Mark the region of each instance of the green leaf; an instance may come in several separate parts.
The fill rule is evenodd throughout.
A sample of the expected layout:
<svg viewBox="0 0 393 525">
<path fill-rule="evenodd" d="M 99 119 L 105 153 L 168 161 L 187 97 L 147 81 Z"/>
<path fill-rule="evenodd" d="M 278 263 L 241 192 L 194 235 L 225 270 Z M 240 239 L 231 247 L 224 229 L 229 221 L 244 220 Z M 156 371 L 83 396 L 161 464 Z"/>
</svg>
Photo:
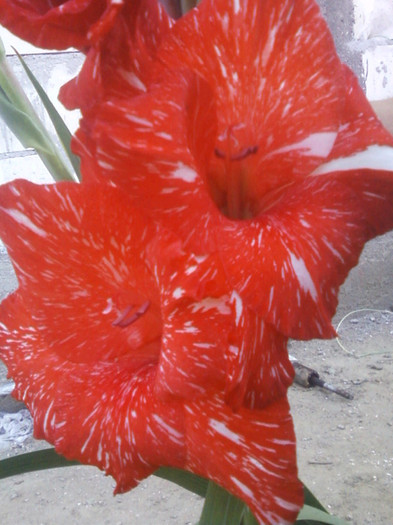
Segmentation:
<svg viewBox="0 0 393 525">
<path fill-rule="evenodd" d="M 315 508 L 325 512 L 328 512 L 319 501 L 306 485 L 303 484 L 304 494 L 304 505 L 307 505 Z"/>
<path fill-rule="evenodd" d="M 336 525 L 349 525 L 347 522 L 335 516 L 328 514 L 328 513 L 314 507 L 305 504 L 298 516 L 296 523 L 303 524 L 308 521 L 311 521 L 311 523 L 319 524 Z"/>
<path fill-rule="evenodd" d="M 67 180 L 75 181 L 75 177 L 64 162 L 56 147 L 47 131 L 39 119 L 33 107 L 27 98 L 12 70 L 8 64 L 2 49 L 0 49 L 0 115 L 4 120 L 10 129 L 26 148 L 30 147 L 35 149 L 49 172 L 56 181 Z"/>
<path fill-rule="evenodd" d="M 205 502 L 200 520 L 198 525 L 240 525 L 245 509 L 245 506 L 243 502 L 213 482 L 209 481 Z"/>
<path fill-rule="evenodd" d="M 80 464 L 78 461 L 70 461 L 55 452 L 54 448 L 50 448 L 19 455 L 9 458 L 0 461 L 0 479 L 6 478 L 15 475 L 41 470 L 53 468 L 72 466 Z M 154 475 L 172 482 L 205 498 L 209 482 L 204 478 L 183 470 L 175 468 L 163 467 L 155 471 Z"/>
<path fill-rule="evenodd" d="M 33 148 L 45 154 L 50 155 L 52 152 L 46 143 L 46 139 L 40 130 L 33 121 L 30 116 L 16 108 L 9 100 L 2 90 L 0 90 L 0 113 L 8 127 L 18 138 L 24 147 L 29 148 Z"/>
<path fill-rule="evenodd" d="M 162 478 L 175 483 L 180 486 L 200 496 L 205 497 L 207 492 L 208 488 L 209 481 L 206 479 L 197 475 L 180 469 L 167 467 L 162 467 L 153 473 L 156 476 Z"/>
<path fill-rule="evenodd" d="M 242 525 L 259 525 L 258 521 L 256 519 L 248 507 L 247 508 L 246 506 L 245 511 L 243 516 Z"/>
<path fill-rule="evenodd" d="M 257 521 L 247 506 L 240 500 L 216 484 L 202 477 L 180 469 L 167 467 L 162 467 L 157 470 L 154 475 L 175 483 L 184 488 L 206 498 L 199 525 L 245 525 L 258 525 Z M 55 452 L 53 448 L 46 449 L 19 455 L 9 458 L 0 461 L 0 479 L 20 474 L 53 468 L 81 465 L 78 461 L 70 461 Z M 313 501 L 313 504 L 305 504 L 298 516 L 296 523 L 303 525 L 349 525 L 347 522 L 324 511 L 321 504 L 305 486 L 305 494 L 306 502 Z"/>
<path fill-rule="evenodd" d="M 80 172 L 80 159 L 72 153 L 70 146 L 72 135 L 65 123 L 53 104 L 36 78 L 19 53 L 14 49 L 27 75 L 37 92 L 50 118 L 67 155 L 79 180 L 81 179 Z"/>
<path fill-rule="evenodd" d="M 0 86 L 0 115 L 10 129 L 20 141 L 25 148 L 34 148 L 49 171 L 55 180 L 75 180 L 61 158 L 58 154 L 55 147 L 47 133 L 38 120 L 35 122 L 31 116 L 15 106 L 9 99 Z"/>
<path fill-rule="evenodd" d="M 1 479 L 20 474 L 53 468 L 64 467 L 79 465 L 80 463 L 76 461 L 70 461 L 56 453 L 53 448 L 50 448 L 29 453 L 18 455 L 10 458 L 4 459 L 0 461 L 0 479 Z"/>
</svg>

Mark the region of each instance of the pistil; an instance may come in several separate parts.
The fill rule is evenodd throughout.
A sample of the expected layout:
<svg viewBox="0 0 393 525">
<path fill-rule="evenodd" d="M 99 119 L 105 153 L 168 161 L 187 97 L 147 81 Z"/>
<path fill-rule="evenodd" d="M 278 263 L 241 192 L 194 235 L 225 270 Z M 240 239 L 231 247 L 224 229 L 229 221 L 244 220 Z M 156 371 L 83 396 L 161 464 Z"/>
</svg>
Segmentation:
<svg viewBox="0 0 393 525">
<path fill-rule="evenodd" d="M 257 145 L 245 147 L 239 151 L 233 152 L 233 135 L 231 126 L 227 131 L 226 138 L 226 147 L 224 151 L 216 147 L 214 151 L 216 157 L 224 161 L 226 180 L 226 207 L 223 211 L 229 218 L 236 219 L 243 219 L 249 217 L 249 212 L 246 191 L 246 171 L 240 162 L 249 156 L 257 153 L 258 149 Z"/>
</svg>

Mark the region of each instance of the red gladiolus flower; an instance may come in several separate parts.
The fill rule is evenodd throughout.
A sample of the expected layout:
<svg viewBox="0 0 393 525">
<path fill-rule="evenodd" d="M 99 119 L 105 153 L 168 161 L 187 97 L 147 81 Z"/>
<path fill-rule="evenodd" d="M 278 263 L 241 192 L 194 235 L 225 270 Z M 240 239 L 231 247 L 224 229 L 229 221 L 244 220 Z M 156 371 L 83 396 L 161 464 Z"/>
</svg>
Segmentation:
<svg viewBox="0 0 393 525">
<path fill-rule="evenodd" d="M 124 188 L 152 217 L 177 233 L 187 249 L 214 253 L 221 259 L 228 281 L 244 304 L 285 335 L 303 339 L 335 336 L 331 320 L 337 305 L 338 288 L 357 261 L 365 242 L 393 227 L 393 139 L 378 121 L 351 72 L 338 60 L 330 34 L 314 0 L 248 1 L 204 0 L 199 7 L 177 21 L 162 42 L 156 58 L 169 69 L 159 83 L 150 84 L 146 93 L 133 98 L 117 97 L 92 110 L 82 121 L 75 147 L 81 155 L 85 179 L 103 176 Z"/>
<path fill-rule="evenodd" d="M 170 27 L 172 22 L 159 0 L 134 0 L 126 3 L 121 12 L 113 22 L 113 27 L 105 35 L 101 35 L 96 44 L 88 49 L 87 56 L 81 71 L 76 78 L 64 85 L 60 92 L 60 99 L 65 106 L 70 109 L 80 108 L 83 112 L 109 98 L 117 96 L 131 97 L 146 92 L 146 87 L 153 79 L 161 74 L 162 65 L 158 63 L 158 71 L 155 71 L 157 64 L 153 60 L 158 46 Z"/>
<path fill-rule="evenodd" d="M 18 36 L 40 47 L 59 50 L 74 47 L 81 49 L 91 45 L 101 38 L 110 30 L 117 15 L 121 10 L 127 0 L 58 0 L 54 1 L 46 0 L 0 0 L 0 23 Z"/>
<path fill-rule="evenodd" d="M 85 111 L 105 98 L 122 95 L 129 97 L 144 92 L 150 76 L 156 76 L 161 73 L 162 67 L 153 75 L 151 68 L 156 49 L 172 23 L 162 4 L 157 0 L 73 0 L 53 2 L 46 0 L 29 0 L 22 2 L 15 0 L 0 0 L 0 23 L 19 36 L 40 47 L 60 49 L 75 47 L 87 54 L 81 71 L 76 78 L 65 84 L 61 90 L 60 97 L 64 105 L 70 109 L 80 108 Z"/>
<path fill-rule="evenodd" d="M 151 223 L 130 204 L 130 200 L 120 189 L 102 184 L 84 184 L 62 183 L 39 187 L 24 180 L 0 187 L 0 233 L 6 244 L 18 277 L 19 289 L 3 301 L 0 307 L 0 354 L 16 384 L 16 396 L 25 401 L 34 416 L 36 437 L 48 440 L 67 458 L 98 466 L 117 480 L 117 492 L 127 491 L 162 465 L 175 466 L 208 477 L 247 502 L 262 523 L 293 523 L 302 502 L 302 488 L 297 478 L 294 433 L 285 393 L 292 376 L 286 353 L 286 339 L 251 312 L 243 311 L 236 293 L 229 294 L 220 263 L 212 256 L 199 256 L 185 253 L 174 236 Z M 235 413 L 227 403 L 237 405 Z"/>
</svg>

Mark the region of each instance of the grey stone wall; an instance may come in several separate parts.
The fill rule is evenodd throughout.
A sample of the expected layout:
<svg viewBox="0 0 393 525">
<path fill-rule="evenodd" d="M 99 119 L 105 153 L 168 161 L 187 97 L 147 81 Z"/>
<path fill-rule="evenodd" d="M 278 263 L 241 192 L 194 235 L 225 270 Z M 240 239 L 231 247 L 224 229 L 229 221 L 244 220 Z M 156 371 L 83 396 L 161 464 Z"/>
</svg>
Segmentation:
<svg viewBox="0 0 393 525">
<path fill-rule="evenodd" d="M 362 56 L 361 52 L 350 45 L 354 39 L 354 9 L 353 0 L 317 0 L 322 13 L 326 20 L 333 35 L 338 53 L 340 57 L 356 74 L 363 89 L 365 88 L 365 81 L 362 60 Z"/>
</svg>

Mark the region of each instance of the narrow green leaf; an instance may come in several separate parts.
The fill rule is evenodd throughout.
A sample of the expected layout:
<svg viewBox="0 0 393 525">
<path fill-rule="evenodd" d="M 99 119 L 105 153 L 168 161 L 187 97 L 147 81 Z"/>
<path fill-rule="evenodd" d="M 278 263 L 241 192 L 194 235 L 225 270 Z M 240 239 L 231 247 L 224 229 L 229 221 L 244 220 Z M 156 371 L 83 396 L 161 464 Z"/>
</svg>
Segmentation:
<svg viewBox="0 0 393 525">
<path fill-rule="evenodd" d="M 184 488 L 206 498 L 199 525 L 241 525 L 259 525 L 247 506 L 240 500 L 216 484 L 202 477 L 176 468 L 162 467 L 153 474 L 157 476 L 175 483 Z M 70 461 L 55 452 L 54 448 L 49 448 L 4 459 L 0 461 L 0 480 L 15 475 L 47 469 L 80 465 L 79 461 Z M 306 504 L 299 514 L 296 523 L 303 525 L 349 525 L 349 523 L 314 506 Z M 322 506 L 305 486 L 306 498 L 311 495 L 319 506 Z"/>
<path fill-rule="evenodd" d="M 70 461 L 55 452 L 53 448 L 46 449 L 20 455 L 5 459 L 0 461 L 0 479 L 6 478 L 15 475 L 41 470 L 53 468 L 72 466 L 80 464 L 78 461 Z M 209 481 L 204 478 L 180 469 L 166 467 L 162 467 L 154 473 L 157 476 L 172 482 L 205 498 Z"/>
<path fill-rule="evenodd" d="M 307 505 L 315 508 L 325 512 L 328 512 L 323 506 L 313 493 L 310 490 L 307 486 L 303 484 L 304 494 L 304 505 Z"/>
<path fill-rule="evenodd" d="M 309 520 L 317 524 L 338 525 L 349 525 L 349 523 L 335 516 L 329 514 L 319 509 L 317 509 L 305 504 L 298 516 L 296 523 L 302 524 Z"/>
<path fill-rule="evenodd" d="M 35 149 L 46 167 L 54 179 L 58 181 L 65 180 L 75 181 L 75 177 L 64 162 L 56 147 L 47 131 L 39 119 L 34 109 L 20 85 L 12 70 L 8 64 L 4 53 L 0 53 L 0 115 L 4 120 L 16 137 L 20 140 L 24 147 L 31 147 Z"/>
<path fill-rule="evenodd" d="M 32 83 L 40 98 L 51 120 L 61 142 L 79 180 L 81 179 L 80 172 L 80 159 L 72 153 L 70 146 L 72 135 L 62 118 L 51 101 L 34 75 L 20 54 L 14 49 L 28 77 Z"/>
<path fill-rule="evenodd" d="M 0 47 L 0 85 L 10 103 L 18 109 L 29 116 L 34 120 L 36 116 L 34 109 L 19 83 L 14 73 L 10 67 L 7 60 L 4 47 L 0 39 L 1 44 Z"/>
<path fill-rule="evenodd" d="M 45 131 L 43 132 L 39 123 L 34 122 L 30 116 L 13 105 L 0 87 L 0 115 L 10 129 L 20 141 L 25 148 L 34 148 L 49 171 L 55 180 L 74 180 L 70 172 L 60 157 Z"/>
<path fill-rule="evenodd" d="M 246 507 L 245 510 L 242 521 L 242 525 L 259 525 L 259 524 L 255 517 L 252 513 L 248 507 Z"/>
<path fill-rule="evenodd" d="M 200 496 L 205 497 L 207 492 L 209 481 L 206 479 L 197 475 L 180 469 L 167 467 L 162 467 L 153 473 L 156 476 L 162 478 L 175 483 L 180 486 Z"/>
<path fill-rule="evenodd" d="M 46 140 L 41 131 L 29 116 L 18 109 L 12 104 L 0 88 L 0 113 L 6 124 L 21 142 L 24 147 L 29 148 L 33 148 L 43 153 L 48 155 L 52 154 L 51 148 L 47 146 Z"/>
<path fill-rule="evenodd" d="M 200 520 L 198 525 L 240 525 L 245 509 L 245 506 L 243 502 L 213 482 L 209 481 L 205 502 Z"/>
<path fill-rule="evenodd" d="M 56 453 L 53 448 L 50 448 L 29 453 L 18 455 L 10 458 L 4 459 L 0 461 L 0 479 L 1 479 L 20 474 L 53 468 L 64 467 L 79 465 L 80 463 L 76 461 L 70 461 Z"/>
</svg>

